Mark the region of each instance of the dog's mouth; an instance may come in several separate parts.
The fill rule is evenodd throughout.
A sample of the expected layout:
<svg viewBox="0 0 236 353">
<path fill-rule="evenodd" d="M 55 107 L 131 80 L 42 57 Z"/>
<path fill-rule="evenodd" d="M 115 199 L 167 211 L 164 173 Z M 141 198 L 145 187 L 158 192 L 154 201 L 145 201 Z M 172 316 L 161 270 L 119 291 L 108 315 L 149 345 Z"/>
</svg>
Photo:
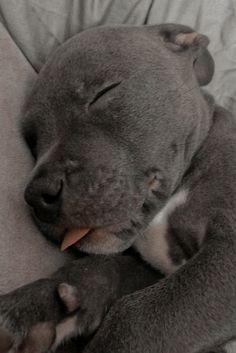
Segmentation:
<svg viewBox="0 0 236 353">
<path fill-rule="evenodd" d="M 132 225 L 129 221 L 116 223 L 106 222 L 102 224 L 97 222 L 89 222 L 93 225 L 82 224 L 80 225 L 70 219 L 63 214 L 61 214 L 60 220 L 55 224 L 46 223 L 42 221 L 32 212 L 33 218 L 36 224 L 47 239 L 52 241 L 58 244 L 61 251 L 65 251 L 69 248 L 77 249 L 79 251 L 87 253 L 93 253 L 102 254 L 115 253 L 121 249 L 127 248 L 126 244 L 130 243 L 130 238 L 133 238 Z"/>
<path fill-rule="evenodd" d="M 110 254 L 124 251 L 131 246 L 137 231 L 137 230 L 133 223 L 129 220 L 125 222 L 113 223 L 109 222 L 102 225 L 95 222 L 89 222 L 93 225 L 82 224 L 80 225 L 73 222 L 63 215 L 57 224 L 49 224 L 41 221 L 33 214 L 32 214 L 36 224 L 47 239 L 59 244 L 60 251 L 64 251 L 71 247 L 81 252 L 93 254 Z"/>
<path fill-rule="evenodd" d="M 77 243 L 77 242 L 83 238 L 89 233 L 92 231 L 90 228 L 76 228 L 66 231 L 61 244 L 61 251 L 63 251 Z"/>
</svg>

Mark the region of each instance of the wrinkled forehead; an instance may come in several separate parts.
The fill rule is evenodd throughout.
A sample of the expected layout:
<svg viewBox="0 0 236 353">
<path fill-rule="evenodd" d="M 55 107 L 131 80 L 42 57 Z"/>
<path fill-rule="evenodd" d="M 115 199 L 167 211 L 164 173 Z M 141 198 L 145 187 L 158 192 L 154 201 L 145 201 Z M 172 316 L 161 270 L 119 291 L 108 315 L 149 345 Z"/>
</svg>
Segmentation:
<svg viewBox="0 0 236 353">
<path fill-rule="evenodd" d="M 157 29 L 151 26 L 127 27 L 101 27 L 87 30 L 72 38 L 57 49 L 40 73 L 38 81 L 29 103 L 27 114 L 32 122 L 32 117 L 47 125 L 56 119 L 65 122 L 69 113 L 71 122 L 73 116 L 87 119 L 88 113 L 83 109 L 89 101 L 93 100 L 96 95 L 111 84 L 120 84 L 114 92 L 116 99 L 109 101 L 105 100 L 106 104 L 102 106 L 103 115 L 97 114 L 100 121 L 107 120 L 107 114 L 117 116 L 119 111 L 119 121 L 114 118 L 116 124 L 124 125 L 127 115 L 131 116 L 136 128 L 141 124 L 140 113 L 146 114 L 153 110 L 158 117 L 158 111 L 167 105 L 166 111 L 170 110 L 169 100 L 172 94 L 175 95 L 177 88 L 181 85 L 179 72 L 174 65 L 170 65 L 173 55 L 166 48 Z M 172 99 L 172 106 L 178 104 L 178 100 Z"/>
<path fill-rule="evenodd" d="M 48 63 L 44 71 L 51 71 L 48 73 L 53 75 L 54 72 L 60 73 L 60 79 L 67 79 L 68 74 L 73 75 L 77 82 L 81 81 L 86 82 L 91 85 L 96 81 L 102 82 L 106 79 L 113 78 L 126 78 L 137 72 L 145 71 L 154 67 L 167 67 L 168 55 L 167 51 L 159 35 L 150 27 L 127 27 L 103 27 L 87 30 L 74 37 L 59 48 Z"/>
<path fill-rule="evenodd" d="M 154 33 L 150 27 L 144 27 L 141 26 L 137 27 L 111 27 L 88 30 L 83 33 L 77 38 L 78 50 L 77 52 L 82 61 L 86 60 L 87 64 L 100 64 L 108 66 L 111 61 L 118 65 L 123 61 L 124 68 L 134 69 L 136 64 L 146 63 L 156 61 L 157 53 L 157 48 L 159 52 L 164 49 L 163 43 L 157 33 Z"/>
</svg>

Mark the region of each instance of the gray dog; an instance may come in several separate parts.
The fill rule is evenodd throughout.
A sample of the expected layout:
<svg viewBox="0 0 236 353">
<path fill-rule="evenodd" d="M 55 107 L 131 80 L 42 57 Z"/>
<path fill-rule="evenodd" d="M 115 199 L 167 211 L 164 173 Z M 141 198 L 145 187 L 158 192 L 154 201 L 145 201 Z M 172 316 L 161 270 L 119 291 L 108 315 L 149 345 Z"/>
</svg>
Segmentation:
<svg viewBox="0 0 236 353">
<path fill-rule="evenodd" d="M 59 244 L 69 240 L 68 234 L 86 229 L 80 239 L 70 240 L 79 253 L 94 254 L 79 259 L 61 269 L 49 279 L 42 279 L 0 298 L 0 352 L 15 351 L 41 353 L 56 349 L 61 343 L 75 336 L 88 336 L 91 340 L 85 348 L 85 353 L 187 353 L 208 352 L 214 347 L 220 347 L 236 337 L 236 123 L 230 113 L 215 104 L 214 99 L 200 88 L 211 81 L 214 70 L 214 63 L 207 49 L 208 38 L 185 26 L 167 24 L 158 26 L 100 28 L 88 30 L 70 39 L 55 52 L 43 69 L 25 109 L 23 133 L 36 161 L 32 176 L 25 193 L 26 200 L 31 207 L 35 221 L 46 236 Z M 125 251 L 132 246 L 140 256 Z"/>
</svg>

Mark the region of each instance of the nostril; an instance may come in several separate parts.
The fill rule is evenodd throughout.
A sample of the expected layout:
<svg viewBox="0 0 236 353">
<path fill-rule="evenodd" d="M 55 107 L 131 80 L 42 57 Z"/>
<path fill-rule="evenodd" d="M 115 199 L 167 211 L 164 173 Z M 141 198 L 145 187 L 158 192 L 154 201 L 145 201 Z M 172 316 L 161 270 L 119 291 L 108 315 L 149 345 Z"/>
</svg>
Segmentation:
<svg viewBox="0 0 236 353">
<path fill-rule="evenodd" d="M 53 204 L 58 201 L 59 195 L 58 195 L 42 194 L 41 196 L 44 203 L 47 204 Z"/>
<path fill-rule="evenodd" d="M 44 186 L 38 185 L 35 183 L 31 184 L 26 188 L 24 196 L 25 197 L 25 201 L 32 207 L 37 209 L 42 208 L 48 208 L 50 205 L 50 208 L 55 205 L 61 200 L 61 196 L 63 188 L 63 183 L 61 180 L 56 187 L 56 183 L 46 187 Z"/>
<path fill-rule="evenodd" d="M 52 205 L 56 203 L 60 198 L 62 192 L 63 184 L 61 180 L 61 182 L 59 188 L 56 192 L 56 194 L 54 190 L 54 193 L 50 192 L 45 192 L 41 194 L 41 198 L 44 203 L 48 205 Z"/>
</svg>

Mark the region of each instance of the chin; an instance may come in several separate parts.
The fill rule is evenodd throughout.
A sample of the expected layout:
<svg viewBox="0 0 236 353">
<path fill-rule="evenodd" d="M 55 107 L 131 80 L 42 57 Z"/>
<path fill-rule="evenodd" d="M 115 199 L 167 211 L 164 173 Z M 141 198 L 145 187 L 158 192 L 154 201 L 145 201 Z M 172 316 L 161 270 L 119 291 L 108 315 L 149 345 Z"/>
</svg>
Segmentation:
<svg viewBox="0 0 236 353">
<path fill-rule="evenodd" d="M 120 253 L 126 250 L 131 247 L 137 237 L 133 234 L 128 234 L 119 231 L 119 234 L 116 234 L 106 228 L 101 228 L 92 230 L 83 238 L 74 245 L 72 247 L 82 252 L 90 254 L 95 254 L 108 255 L 113 254 Z M 65 226 L 57 225 L 52 225 L 42 222 L 36 217 L 34 216 L 34 220 L 36 224 L 39 229 L 47 239 L 55 243 L 60 245 L 62 243 L 66 230 Z M 121 232 L 123 234 L 120 236 Z"/>
</svg>

